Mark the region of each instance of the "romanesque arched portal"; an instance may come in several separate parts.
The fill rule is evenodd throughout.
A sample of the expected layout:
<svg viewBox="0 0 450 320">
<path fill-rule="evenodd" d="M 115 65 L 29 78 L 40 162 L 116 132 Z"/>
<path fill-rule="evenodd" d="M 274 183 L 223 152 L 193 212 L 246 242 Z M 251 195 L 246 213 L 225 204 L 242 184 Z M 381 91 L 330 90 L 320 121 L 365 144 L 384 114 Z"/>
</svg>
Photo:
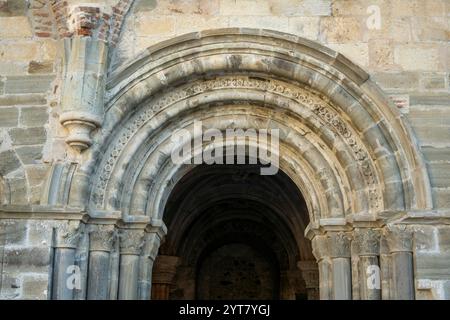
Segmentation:
<svg viewBox="0 0 450 320">
<path fill-rule="evenodd" d="M 414 298 L 411 239 L 409 230 L 398 221 L 405 212 L 432 208 L 428 177 L 410 129 L 366 73 L 341 55 L 316 43 L 294 36 L 265 30 L 225 29 L 193 33 L 150 47 L 134 61 L 113 71 L 106 82 L 104 116 L 88 110 L 80 115 L 69 111 L 61 116 L 61 121 L 70 127 L 69 144 L 83 150 L 83 161 L 77 166 L 55 166 L 49 186 L 52 196 L 44 198 L 51 204 L 86 209 L 85 223 L 67 224 L 69 230 L 59 229 L 63 239 L 78 240 L 56 246 L 56 271 L 62 270 L 75 259 L 76 250 L 89 253 L 89 264 L 81 267 L 86 277 L 86 298 L 149 299 L 153 260 L 167 231 L 164 213 L 169 198 L 178 182 L 195 169 L 196 165 L 176 164 L 171 161 L 171 151 L 177 145 L 171 139 L 172 132 L 183 128 L 192 132 L 195 121 L 201 121 L 205 129 L 212 128 L 224 131 L 228 128 L 280 130 L 279 168 L 303 196 L 308 219 L 295 217 L 296 211 L 286 218 L 292 224 L 288 228 L 294 239 L 300 239 L 297 254 L 304 257 L 303 266 L 311 258 L 305 251 L 309 244 L 303 238 L 311 240 L 320 280 L 320 298 L 325 299 L 347 299 Z M 73 293 L 61 288 L 57 272 L 53 282 L 57 298 L 71 298 Z M 67 236 L 76 228 L 85 229 L 81 240 Z M 89 137 L 88 127 L 102 126 Z M 369 284 L 368 277 L 373 277 L 373 286 Z M 248 145 L 258 142 L 249 140 Z"/>
</svg>

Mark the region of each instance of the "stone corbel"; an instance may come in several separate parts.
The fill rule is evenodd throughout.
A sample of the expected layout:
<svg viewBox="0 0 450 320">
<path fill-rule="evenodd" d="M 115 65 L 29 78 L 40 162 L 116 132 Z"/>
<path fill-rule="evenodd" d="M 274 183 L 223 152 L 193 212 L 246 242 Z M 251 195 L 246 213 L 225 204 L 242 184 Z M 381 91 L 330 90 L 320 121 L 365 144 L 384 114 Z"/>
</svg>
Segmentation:
<svg viewBox="0 0 450 320">
<path fill-rule="evenodd" d="M 103 108 L 105 80 L 107 66 L 108 50 L 107 40 L 109 29 L 110 13 L 104 11 L 112 10 L 107 6 L 99 6 L 93 5 L 73 5 L 66 9 L 67 23 L 64 27 L 67 31 L 64 41 L 65 52 L 64 59 L 64 71 L 62 99 L 62 112 L 60 116 L 60 122 L 68 131 L 67 143 L 72 147 L 80 152 L 88 148 L 92 145 L 91 133 L 102 125 L 104 112 Z"/>
<path fill-rule="evenodd" d="M 101 127 L 104 112 L 103 108 L 106 66 L 107 52 L 107 45 L 105 42 L 87 37 L 76 36 L 65 40 L 66 52 L 65 74 L 63 86 L 62 103 L 63 112 L 60 116 L 60 122 L 68 131 L 67 143 L 80 152 L 88 148 L 92 145 L 91 132 L 100 127 Z"/>
</svg>

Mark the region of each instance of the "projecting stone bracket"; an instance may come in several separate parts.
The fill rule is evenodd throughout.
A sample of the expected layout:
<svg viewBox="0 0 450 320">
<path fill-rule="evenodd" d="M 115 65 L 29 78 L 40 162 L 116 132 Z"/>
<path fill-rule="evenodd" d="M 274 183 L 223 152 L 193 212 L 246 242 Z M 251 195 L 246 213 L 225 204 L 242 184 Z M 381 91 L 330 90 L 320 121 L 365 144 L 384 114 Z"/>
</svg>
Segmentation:
<svg viewBox="0 0 450 320">
<path fill-rule="evenodd" d="M 66 51 L 65 60 L 65 73 L 63 86 L 62 105 L 63 112 L 60 116 L 60 122 L 68 131 L 67 143 L 80 152 L 88 148 L 92 145 L 91 133 L 101 126 L 103 120 L 104 112 L 103 108 L 106 66 L 108 48 L 106 43 L 100 40 L 83 37 L 75 37 L 71 39 L 66 39 L 64 43 Z"/>
</svg>

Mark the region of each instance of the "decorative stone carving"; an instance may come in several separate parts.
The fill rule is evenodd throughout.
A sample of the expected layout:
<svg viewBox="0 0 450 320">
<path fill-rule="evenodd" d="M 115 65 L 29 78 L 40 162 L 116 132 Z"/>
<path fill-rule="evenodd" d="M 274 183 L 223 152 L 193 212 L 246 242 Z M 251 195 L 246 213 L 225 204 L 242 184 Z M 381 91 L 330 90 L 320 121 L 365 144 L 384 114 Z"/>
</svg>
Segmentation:
<svg viewBox="0 0 450 320">
<path fill-rule="evenodd" d="M 385 234 L 389 249 L 391 253 L 396 252 L 412 252 L 413 250 L 412 235 L 413 237 L 412 231 L 405 225 L 387 225 L 385 228 Z"/>
<path fill-rule="evenodd" d="M 357 246 L 360 255 L 366 255 L 375 256 L 379 255 L 380 249 L 380 238 L 381 234 L 380 231 L 370 228 L 355 229 L 355 239 Z"/>
<path fill-rule="evenodd" d="M 97 208 L 102 208 L 104 199 L 105 190 L 117 160 L 132 136 L 159 111 L 167 106 L 207 91 L 238 88 L 243 89 L 249 89 L 277 94 L 296 101 L 305 106 L 318 116 L 347 143 L 359 166 L 368 187 L 368 196 L 370 200 L 370 208 L 377 210 L 382 208 L 382 197 L 374 164 L 368 152 L 358 136 L 346 123 L 346 122 L 335 110 L 339 109 L 332 102 L 322 99 L 319 95 L 304 88 L 289 86 L 282 82 L 274 80 L 262 80 L 241 76 L 243 77 L 223 77 L 211 80 L 191 83 L 178 89 L 173 90 L 149 103 L 127 122 L 116 140 L 105 156 L 102 166 L 97 175 L 92 200 Z"/>
<path fill-rule="evenodd" d="M 82 234 L 81 226 L 79 221 L 70 221 L 59 225 L 56 229 L 55 247 L 60 248 L 76 248 Z"/>
<path fill-rule="evenodd" d="M 114 226 L 108 225 L 99 225 L 89 233 L 90 237 L 90 251 L 105 251 L 110 252 L 113 248 L 116 236 L 116 231 L 114 230 Z"/>
<path fill-rule="evenodd" d="M 330 232 L 329 234 L 329 238 L 328 238 L 331 257 L 338 258 L 347 258 L 351 257 L 351 248 L 350 250 L 351 239 L 347 233 L 343 232 Z"/>
<path fill-rule="evenodd" d="M 144 244 L 144 230 L 140 229 L 122 229 L 119 236 L 120 240 L 120 253 L 123 254 L 140 255 L 141 251 Z"/>
</svg>

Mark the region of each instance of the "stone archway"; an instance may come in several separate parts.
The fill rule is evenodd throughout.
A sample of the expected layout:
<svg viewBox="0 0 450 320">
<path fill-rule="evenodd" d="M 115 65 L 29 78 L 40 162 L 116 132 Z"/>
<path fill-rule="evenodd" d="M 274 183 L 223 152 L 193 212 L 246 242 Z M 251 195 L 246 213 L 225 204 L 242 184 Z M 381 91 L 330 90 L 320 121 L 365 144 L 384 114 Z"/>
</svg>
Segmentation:
<svg viewBox="0 0 450 320">
<path fill-rule="evenodd" d="M 382 298 L 413 298 L 412 252 L 409 229 L 393 222 L 405 212 L 432 208 L 427 173 L 409 127 L 365 72 L 334 51 L 299 37 L 264 30 L 226 29 L 189 34 L 150 48 L 135 61 L 114 71 L 108 78 L 104 118 L 101 132 L 93 137 L 92 146 L 83 153 L 84 162 L 74 170 L 55 170 L 49 189 L 60 190 L 53 204 L 85 208 L 89 216 L 85 238 L 91 239 L 84 249 L 89 252 L 89 266 L 85 266 L 88 298 L 149 298 L 152 264 L 166 230 L 163 220 L 166 203 L 176 183 L 192 170 L 194 166 L 173 164 L 170 160 L 170 151 L 174 146 L 170 139 L 170 133 L 179 128 L 192 129 L 194 121 L 202 120 L 204 127 L 224 130 L 229 127 L 264 129 L 275 128 L 280 130 L 280 168 L 301 191 L 309 214 L 309 223 L 302 232 L 312 241 L 314 255 L 319 265 L 321 299 Z M 371 265 L 381 269 L 382 288 L 367 288 L 365 272 Z M 71 132 L 81 132 L 85 142 L 88 114 L 82 114 L 79 122 L 70 120 Z M 73 258 L 69 253 L 68 261 L 60 259 L 62 269 Z M 406 266 L 407 272 L 398 272 L 399 266 Z M 76 134 L 69 141 L 76 146 Z M 118 230 L 119 241 L 113 241 Z M 96 126 L 100 123 L 95 112 Z"/>
</svg>

